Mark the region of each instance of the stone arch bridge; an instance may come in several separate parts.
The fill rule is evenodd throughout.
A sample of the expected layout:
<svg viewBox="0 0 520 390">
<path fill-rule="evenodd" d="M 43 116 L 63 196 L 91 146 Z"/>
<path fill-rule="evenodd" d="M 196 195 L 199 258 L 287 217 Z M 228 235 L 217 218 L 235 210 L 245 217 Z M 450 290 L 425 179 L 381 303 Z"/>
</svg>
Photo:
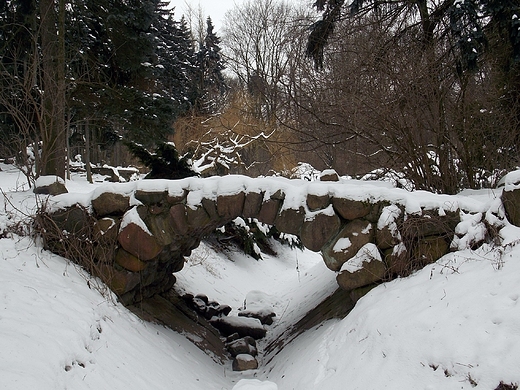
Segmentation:
<svg viewBox="0 0 520 390">
<path fill-rule="evenodd" d="M 472 224 L 486 224 L 490 211 L 483 205 L 463 197 L 439 195 L 421 191 L 409 192 L 377 182 L 364 182 L 338 179 L 312 182 L 279 178 L 252 178 L 231 175 L 211 178 L 190 178 L 179 180 L 148 180 L 100 186 L 90 194 L 63 194 L 51 197 L 45 210 L 39 213 L 46 247 L 82 265 L 105 282 L 126 305 L 171 288 L 175 281 L 174 273 L 182 269 L 185 259 L 208 233 L 238 217 L 254 218 L 263 223 L 273 225 L 280 231 L 298 236 L 305 247 L 313 251 L 320 251 L 328 268 L 338 273 L 337 279 L 340 286 L 358 296 L 376 284 L 410 272 L 436 260 L 449 251 L 461 245 L 478 246 L 486 237 L 473 238 L 463 222 L 471 216 Z M 363 248 L 367 249 L 368 256 L 359 256 Z"/>
</svg>

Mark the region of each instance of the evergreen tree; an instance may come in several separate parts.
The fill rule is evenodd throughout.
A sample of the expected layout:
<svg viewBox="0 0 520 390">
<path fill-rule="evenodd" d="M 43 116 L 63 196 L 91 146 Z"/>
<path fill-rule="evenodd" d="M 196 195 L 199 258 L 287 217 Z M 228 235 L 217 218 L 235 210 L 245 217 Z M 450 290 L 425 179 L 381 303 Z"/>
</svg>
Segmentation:
<svg viewBox="0 0 520 390">
<path fill-rule="evenodd" d="M 58 52 L 53 44 L 45 50 L 39 37 L 41 26 L 38 11 L 41 0 L 9 0 L 0 3 L 0 88 L 0 131 L 5 140 L 11 139 L 10 133 L 31 130 L 32 144 L 45 135 L 42 131 L 46 125 L 38 115 L 45 107 L 52 108 L 47 99 L 43 106 L 44 76 L 53 73 L 51 63 L 42 60 L 41 55 L 47 52 L 59 55 L 59 60 L 67 64 L 60 79 L 67 82 L 66 97 L 58 115 L 61 128 L 65 128 L 64 119 L 66 115 L 73 128 L 88 127 L 97 140 L 110 146 L 114 141 L 122 138 L 151 146 L 165 140 L 173 131 L 172 124 L 177 116 L 181 115 L 195 104 L 194 74 L 196 61 L 190 32 L 185 21 L 178 22 L 174 20 L 172 11 L 167 9 L 168 2 L 160 0 L 71 0 L 66 7 L 59 8 L 54 0 L 43 2 L 47 6 L 54 5 L 53 10 L 62 10 L 61 15 L 54 15 L 52 21 L 47 19 L 47 26 L 65 26 L 65 34 L 56 34 L 59 48 L 66 47 L 68 51 Z M 44 42 L 53 42 L 48 34 Z"/>
<path fill-rule="evenodd" d="M 196 109 L 201 112 L 212 113 L 216 112 L 220 102 L 228 88 L 222 73 L 225 68 L 224 61 L 221 55 L 220 39 L 213 30 L 214 28 L 210 17 L 206 19 L 207 27 L 204 41 L 199 43 L 200 48 L 197 54 L 197 96 Z"/>
</svg>

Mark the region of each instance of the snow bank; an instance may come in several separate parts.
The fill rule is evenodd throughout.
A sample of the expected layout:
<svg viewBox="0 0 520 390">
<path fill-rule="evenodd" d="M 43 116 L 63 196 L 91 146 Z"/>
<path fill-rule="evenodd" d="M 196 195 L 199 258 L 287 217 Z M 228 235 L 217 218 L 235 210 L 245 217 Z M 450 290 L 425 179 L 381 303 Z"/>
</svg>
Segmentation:
<svg viewBox="0 0 520 390">
<path fill-rule="evenodd" d="M 319 328 L 308 332 L 281 351 L 274 362 L 266 369 L 264 378 L 275 381 L 280 389 L 344 389 L 346 383 L 350 389 L 454 389 L 494 389 L 501 383 L 520 383 L 520 311 L 518 307 L 520 299 L 520 248 L 513 247 L 497 256 L 489 246 L 477 252 L 465 251 L 447 255 L 440 261 L 407 278 L 392 281 L 376 288 L 360 300 L 352 312 L 343 321 L 330 321 Z"/>
</svg>

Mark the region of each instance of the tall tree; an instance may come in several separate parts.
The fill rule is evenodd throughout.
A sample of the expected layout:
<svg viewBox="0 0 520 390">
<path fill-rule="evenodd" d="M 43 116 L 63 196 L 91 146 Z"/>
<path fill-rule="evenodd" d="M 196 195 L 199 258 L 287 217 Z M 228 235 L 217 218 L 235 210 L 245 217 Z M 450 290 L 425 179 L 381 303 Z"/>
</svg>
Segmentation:
<svg viewBox="0 0 520 390">
<path fill-rule="evenodd" d="M 57 175 L 65 180 L 66 139 L 65 118 L 65 51 L 64 36 L 65 0 L 58 0 L 58 4 L 53 0 L 40 0 L 39 15 L 40 21 L 43 89 L 41 119 L 41 138 L 42 142 L 41 159 L 41 175 Z"/>
<path fill-rule="evenodd" d="M 206 21 L 206 32 L 203 40 L 199 44 L 199 50 L 197 53 L 196 72 L 197 94 L 196 109 L 201 112 L 208 113 L 214 113 L 221 106 L 221 102 L 227 89 L 227 86 L 222 72 L 225 68 L 224 61 L 221 54 L 220 39 L 213 30 L 214 26 L 209 16 Z"/>
</svg>

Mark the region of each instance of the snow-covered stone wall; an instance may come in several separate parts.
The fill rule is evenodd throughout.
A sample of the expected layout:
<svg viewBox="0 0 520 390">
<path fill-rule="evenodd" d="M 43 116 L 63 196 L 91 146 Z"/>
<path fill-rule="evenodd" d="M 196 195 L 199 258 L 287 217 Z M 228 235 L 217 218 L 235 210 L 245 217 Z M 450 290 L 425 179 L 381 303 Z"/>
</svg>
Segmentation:
<svg viewBox="0 0 520 390">
<path fill-rule="evenodd" d="M 307 249 L 321 252 L 328 268 L 338 273 L 337 280 L 340 286 L 349 291 L 355 300 L 376 284 L 410 272 L 436 260 L 451 250 L 477 246 L 496 235 L 505 216 L 500 198 L 488 197 L 480 203 L 462 196 L 439 195 L 421 191 L 408 192 L 383 183 L 346 180 L 312 182 L 279 178 L 252 178 L 240 176 L 189 178 L 181 180 L 147 180 L 102 186 L 89 194 L 63 194 L 54 196 L 45 211 L 59 231 L 67 234 L 46 235 L 46 247 L 60 254 L 71 254 L 63 251 L 63 240 L 88 242 L 92 249 L 90 270 L 98 276 L 127 304 L 170 289 L 175 281 L 174 273 L 182 269 L 184 260 L 208 233 L 238 217 L 255 219 L 266 224 L 273 225 L 281 232 L 297 235 Z"/>
</svg>

